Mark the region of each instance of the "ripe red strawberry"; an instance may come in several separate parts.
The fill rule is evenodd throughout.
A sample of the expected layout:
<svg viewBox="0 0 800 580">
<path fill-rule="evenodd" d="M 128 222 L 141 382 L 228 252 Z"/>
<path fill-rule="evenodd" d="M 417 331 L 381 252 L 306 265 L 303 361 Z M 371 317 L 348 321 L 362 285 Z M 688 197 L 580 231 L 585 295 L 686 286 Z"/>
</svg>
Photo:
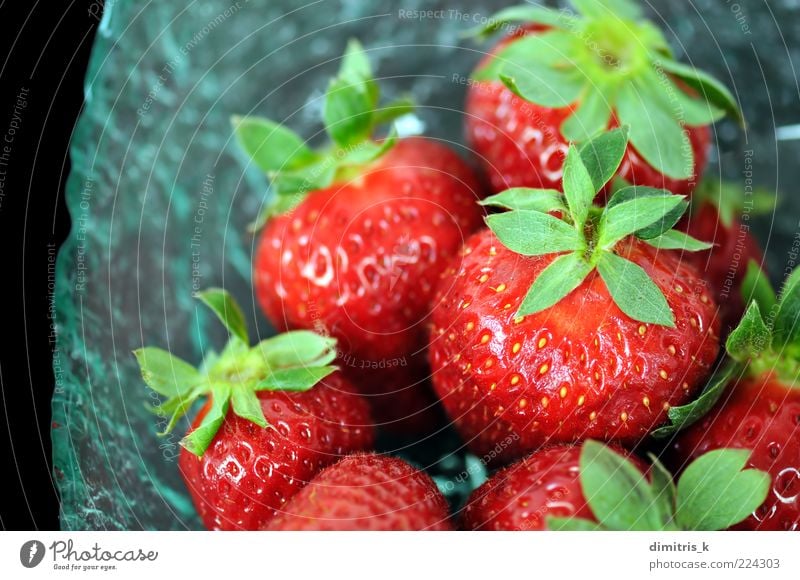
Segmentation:
<svg viewBox="0 0 800 580">
<path fill-rule="evenodd" d="M 582 153 L 572 147 L 565 163 L 565 199 L 551 190 L 509 190 L 485 201 L 513 209 L 487 218 L 489 229 L 477 233 L 466 242 L 460 260 L 443 274 L 436 300 L 430 350 L 434 388 L 464 439 L 479 456 L 494 450 L 498 438 L 510 438 L 510 443 L 496 455 L 500 463 L 517 459 L 547 443 L 572 442 L 588 437 L 634 444 L 666 419 L 666 410 L 689 400 L 705 379 L 717 355 L 719 327 L 713 297 L 703 292 L 699 274 L 670 249 L 709 247 L 670 229 L 687 207 L 682 198 L 660 190 L 632 186 L 616 192 L 603 212 L 589 202 L 615 171 L 626 147 L 623 131 L 614 131 L 592 141 Z M 563 220 L 545 212 L 560 212 Z"/>
<path fill-rule="evenodd" d="M 724 330 L 733 329 L 742 317 L 746 303 L 742 296 L 742 288 L 750 262 L 754 262 L 760 269 L 764 264 L 764 257 L 759 244 L 750 232 L 750 214 L 763 209 L 775 197 L 758 193 L 753 195 L 754 200 L 747 209 L 745 221 L 741 218 L 745 196 L 744 187 L 707 180 L 702 183 L 693 197 L 692 207 L 689 215 L 683 219 L 677 228 L 697 238 L 715 244 L 708 250 L 685 255 L 703 274 L 716 298 L 720 307 Z"/>
<path fill-rule="evenodd" d="M 338 338 L 341 368 L 375 401 L 376 420 L 389 428 L 424 423 L 434 399 L 426 394 L 425 326 L 435 282 L 448 259 L 455 254 L 465 238 L 480 225 L 479 186 L 469 166 L 439 141 L 419 137 L 398 139 L 391 137 L 379 144 L 371 141 L 374 125 L 407 108 L 377 109 L 377 91 L 362 53 L 351 45 L 338 79 L 332 83 L 326 102 L 326 124 L 335 145 L 328 156 L 308 150 L 299 138 L 280 127 L 283 140 L 288 132 L 295 154 L 286 160 L 286 148 L 273 159 L 259 159 L 264 147 L 277 151 L 276 125 L 248 118 L 236 126 L 241 142 L 263 169 L 272 172 L 279 203 L 293 205 L 292 210 L 269 218 L 259 241 L 253 276 L 257 295 L 264 312 L 276 327 L 313 329 Z M 353 114 L 364 121 L 352 127 Z M 344 99 L 349 106 L 336 105 Z M 326 168 L 319 179 L 320 167 Z"/>
<path fill-rule="evenodd" d="M 429 476 L 397 458 L 372 454 L 360 454 L 348 457 L 322 471 L 311 483 L 294 497 L 269 524 L 268 530 L 332 530 L 393 531 L 450 530 L 448 504 Z"/>
<path fill-rule="evenodd" d="M 569 142 L 582 142 L 601 130 L 621 124 L 631 125 L 631 142 L 618 173 L 631 183 L 666 189 L 678 194 L 690 194 L 706 164 L 710 134 L 709 125 L 726 113 L 741 117 L 732 95 L 719 83 L 698 70 L 674 61 L 662 33 L 643 18 L 639 7 L 632 1 L 622 0 L 611 9 L 600 2 L 573 1 L 578 13 L 558 12 L 524 5 L 503 10 L 492 18 L 492 24 L 481 31 L 482 36 L 515 23 L 523 24 L 496 46 L 473 74 L 466 99 L 466 138 L 480 158 L 495 193 L 510 187 L 560 188 L 563 159 Z"/>
<path fill-rule="evenodd" d="M 181 473 L 205 527 L 211 530 L 256 530 L 271 519 L 278 510 L 321 469 L 346 454 L 371 448 L 374 437 L 368 405 L 334 367 L 328 366 L 335 356 L 335 341 L 307 331 L 291 332 L 268 339 L 251 348 L 241 310 L 224 291 L 210 290 L 199 295 L 228 327 L 232 337 L 221 355 L 209 357 L 200 370 L 160 349 L 149 347 L 135 351 L 148 386 L 169 399 L 155 410 L 161 415 L 172 414 L 166 431 L 170 431 L 197 399 L 208 394 L 208 401 L 197 415 L 183 440 L 179 463 Z"/>
<path fill-rule="evenodd" d="M 707 401 L 694 414 L 699 415 L 718 399 L 717 405 L 700 420 L 678 436 L 671 446 L 668 459 L 677 470 L 703 452 L 724 447 L 745 449 L 751 452 L 747 465 L 767 471 L 772 479 L 767 499 L 737 529 L 756 530 L 800 530 L 800 392 L 796 385 L 799 368 L 797 358 L 800 334 L 798 315 L 800 311 L 800 270 L 795 270 L 785 283 L 780 302 L 776 306 L 774 295 L 762 284 L 758 293 L 759 302 L 752 302 L 741 323 L 728 337 L 727 350 L 734 362 L 720 378 Z M 761 311 L 773 313 L 768 327 L 761 315 Z"/>
<path fill-rule="evenodd" d="M 748 509 L 758 505 L 766 495 L 767 475 L 754 469 L 741 471 L 746 456 L 735 450 L 718 451 L 702 457 L 685 472 L 676 486 L 670 474 L 657 462 L 650 468 L 634 455 L 622 454 L 594 441 L 588 441 L 579 446 L 558 446 L 544 449 L 497 473 L 473 493 L 464 511 L 463 523 L 467 529 L 505 531 L 559 529 L 582 530 L 604 529 L 617 530 L 711 530 L 724 528 L 747 517 Z M 725 491 L 730 484 L 738 487 L 732 498 L 725 498 Z"/>
</svg>

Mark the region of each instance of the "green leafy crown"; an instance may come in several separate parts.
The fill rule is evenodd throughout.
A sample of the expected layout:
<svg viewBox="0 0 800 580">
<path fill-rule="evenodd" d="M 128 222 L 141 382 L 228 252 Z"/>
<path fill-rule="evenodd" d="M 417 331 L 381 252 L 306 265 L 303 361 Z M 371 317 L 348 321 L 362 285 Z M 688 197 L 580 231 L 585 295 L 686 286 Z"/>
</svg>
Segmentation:
<svg viewBox="0 0 800 580">
<path fill-rule="evenodd" d="M 631 126 L 630 141 L 647 162 L 666 176 L 677 179 L 692 178 L 694 170 L 694 158 L 690 141 L 683 126 L 706 126 L 728 114 L 742 123 L 742 117 L 736 101 L 724 85 L 702 71 L 674 60 L 665 38 L 658 28 L 644 19 L 640 7 L 632 0 L 570 0 L 578 13 L 566 10 L 558 11 L 530 5 L 507 8 L 491 18 L 488 25 L 477 30 L 476 34 L 484 36 L 511 23 L 536 23 L 548 27 L 542 33 L 524 36 L 501 49 L 487 66 L 476 71 L 474 78 L 478 80 L 499 80 L 520 97 L 542 106 L 559 108 L 579 104 L 559 128 L 567 141 L 583 141 L 608 127 L 614 117 L 621 124 Z"/>
<path fill-rule="evenodd" d="M 795 269 L 786 280 L 780 293 L 777 297 L 759 264 L 751 260 L 741 287 L 742 298 L 749 306 L 739 324 L 729 335 L 726 342 L 726 358 L 708 382 L 696 400 L 682 406 L 671 408 L 669 412 L 670 424 L 655 430 L 652 435 L 658 438 L 668 437 L 696 422 L 708 413 L 731 383 L 744 375 L 757 376 L 768 373 L 774 373 L 784 384 L 794 386 L 800 370 L 800 268 Z"/>
<path fill-rule="evenodd" d="M 692 194 L 692 206 L 689 212 L 693 212 L 705 203 L 709 204 L 716 208 L 721 222 L 727 228 L 732 227 L 736 218 L 746 211 L 751 214 L 758 215 L 772 214 L 776 206 L 777 198 L 776 192 L 761 187 L 753 188 L 749 195 L 746 194 L 744 183 L 724 181 L 718 178 L 707 177 L 700 182 Z"/>
<path fill-rule="evenodd" d="M 711 451 L 699 457 L 684 470 L 676 485 L 671 474 L 651 455 L 650 481 L 632 462 L 601 443 L 589 440 L 583 444 L 579 461 L 581 489 L 597 522 L 581 518 L 547 517 L 547 525 L 550 530 L 586 531 L 591 530 L 641 531 L 710 531 L 726 529 L 744 520 L 766 500 L 771 479 L 766 472 L 755 469 L 744 469 L 751 453 L 747 450 L 725 449 Z"/>
<path fill-rule="evenodd" d="M 404 98 L 379 106 L 380 93 L 378 85 L 373 78 L 370 64 L 360 43 L 354 39 L 349 42 L 337 76 L 331 80 L 324 100 L 323 117 L 326 131 L 332 142 L 321 150 L 312 150 L 302 138 L 282 124 L 259 117 L 233 117 L 232 122 L 238 142 L 252 161 L 270 177 L 276 195 L 254 225 L 255 229 L 262 226 L 270 216 L 288 211 L 298 204 L 307 193 L 327 187 L 336 181 L 357 175 L 360 167 L 373 161 L 388 151 L 395 143 L 397 138 L 394 130 L 380 142 L 372 141 L 376 127 L 411 112 L 414 106 L 410 99 Z"/>
<path fill-rule="evenodd" d="M 643 269 L 615 252 L 618 243 L 631 234 L 659 249 L 697 251 L 712 247 L 672 228 L 689 205 L 683 196 L 674 195 L 665 190 L 636 186 L 621 187 L 612 195 L 605 208 L 592 205 L 593 199 L 617 171 L 627 146 L 627 128 L 623 127 L 601 134 L 580 146 L 570 145 L 563 168 L 563 196 L 559 191 L 544 189 L 513 188 L 485 199 L 481 204 L 505 208 L 511 211 L 488 216 L 486 223 L 504 245 L 518 254 L 529 256 L 562 253 L 542 271 L 531 286 L 518 311 L 517 316 L 529 315 L 549 308 L 576 289 L 588 275 L 596 269 L 606 285 L 613 300 L 624 313 L 635 320 L 674 327 L 674 316 L 664 295 Z"/>
<path fill-rule="evenodd" d="M 335 339 L 321 336 L 309 331 L 292 331 L 261 341 L 255 347 L 250 346 L 245 320 L 241 309 L 229 293 L 221 289 L 209 289 L 198 294 L 198 298 L 214 312 L 229 332 L 229 341 L 220 355 L 210 353 L 198 369 L 161 348 L 145 347 L 134 351 L 145 383 L 156 392 L 167 398 L 163 403 L 150 409 L 157 415 L 170 417 L 162 435 L 168 433 L 199 399 L 210 395 L 212 405 L 199 426 L 180 442 L 187 450 L 198 456 L 202 456 L 223 422 L 231 405 L 235 414 L 261 427 L 269 427 L 257 395 L 258 391 L 307 391 L 337 369 L 331 364 L 335 357 Z"/>
</svg>

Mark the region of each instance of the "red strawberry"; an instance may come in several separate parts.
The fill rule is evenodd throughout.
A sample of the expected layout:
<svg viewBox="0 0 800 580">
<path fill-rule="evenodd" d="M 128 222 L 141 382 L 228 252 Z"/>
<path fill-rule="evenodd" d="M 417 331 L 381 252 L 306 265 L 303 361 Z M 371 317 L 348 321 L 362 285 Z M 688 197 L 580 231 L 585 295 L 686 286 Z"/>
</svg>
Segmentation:
<svg viewBox="0 0 800 580">
<path fill-rule="evenodd" d="M 704 275 L 716 297 L 721 310 L 721 316 L 724 330 L 734 328 L 744 312 L 745 302 L 742 297 L 742 286 L 751 260 L 761 269 L 765 261 L 759 244 L 750 232 L 750 207 L 746 216 L 746 223 L 741 220 L 744 188 L 729 184 L 714 183 L 709 180 L 702 183 L 694 197 L 690 215 L 683 220 L 678 228 L 697 238 L 715 244 L 711 249 L 685 256 Z M 759 194 L 758 199 L 768 200 L 771 196 Z M 756 209 L 762 209 L 763 201 Z"/>
<path fill-rule="evenodd" d="M 450 530 L 447 503 L 429 476 L 397 458 L 370 454 L 351 456 L 324 470 L 305 488 L 294 497 L 270 523 L 267 530 L 361 530 L 365 531 Z"/>
<path fill-rule="evenodd" d="M 478 455 L 489 454 L 501 437 L 510 441 L 496 457 L 501 463 L 516 459 L 546 443 L 571 442 L 590 437 L 634 444 L 663 421 L 670 406 L 685 403 L 704 381 L 717 354 L 719 327 L 713 297 L 704 293 L 698 273 L 668 248 L 703 248 L 708 247 L 670 229 L 686 206 L 680 197 L 638 186 L 618 190 L 604 211 L 589 206 L 591 198 L 614 172 L 625 149 L 624 133 L 616 130 L 591 142 L 592 149 L 602 155 L 583 157 L 572 147 L 565 164 L 566 201 L 551 190 L 510 190 L 486 200 L 513 210 L 488 217 L 489 228 L 467 240 L 460 259 L 442 277 L 434 313 L 430 355 L 435 389 L 463 437 Z M 545 211 L 559 211 L 564 217 L 562 221 Z M 596 166 L 602 156 L 609 164 Z"/>
<path fill-rule="evenodd" d="M 619 530 L 715 530 L 737 523 L 747 516 L 747 509 L 764 500 L 768 479 L 765 473 L 754 470 L 741 471 L 744 460 L 737 450 L 716 451 L 701 458 L 689 468 L 675 485 L 670 474 L 656 461 L 650 470 L 637 456 L 613 450 L 594 441 L 587 441 L 580 446 L 558 446 L 541 450 L 496 474 L 473 493 L 464 511 L 464 524 L 467 529 L 500 531 L 559 529 L 584 530 L 602 529 Z M 728 502 L 720 500 L 732 484 L 736 486 L 736 497 Z"/>
<path fill-rule="evenodd" d="M 479 194 L 478 184 L 467 164 L 443 144 L 427 138 L 388 139 L 380 145 L 370 140 L 374 124 L 387 118 L 386 110 L 376 110 L 377 89 L 367 72 L 355 74 L 363 55 L 351 46 L 339 77 L 333 84 L 326 101 L 326 121 L 335 144 L 331 158 L 306 149 L 298 137 L 292 136 L 295 149 L 301 151 L 288 161 L 281 156 L 261 163 L 262 168 L 273 171 L 280 204 L 289 199 L 294 208 L 269 220 L 261 236 L 254 265 L 254 281 L 259 303 L 277 328 L 308 328 L 339 339 L 340 363 L 345 373 L 375 400 L 376 419 L 388 428 L 424 423 L 433 402 L 422 382 L 427 375 L 425 326 L 435 283 L 447 260 L 455 254 L 465 238 L 479 226 L 482 212 L 475 202 Z M 345 89 L 352 90 L 350 115 L 361 89 L 369 93 L 364 99 L 366 126 L 353 128 L 342 134 L 341 124 L 349 120 L 327 115 Z M 237 127 L 242 142 L 257 162 L 265 139 L 272 145 L 274 124 L 247 119 Z M 326 160 L 335 166 L 321 181 L 314 177 Z M 301 170 L 284 171 L 286 164 L 306 163 Z M 305 188 L 298 187 L 298 171 L 305 175 Z M 354 75 L 356 84 L 339 87 Z"/>
<path fill-rule="evenodd" d="M 205 527 L 212 530 L 258 529 L 321 469 L 346 454 L 371 448 L 374 438 L 368 405 L 334 367 L 328 366 L 335 356 L 333 340 L 305 331 L 291 332 L 268 339 L 251 348 L 247 345 L 247 333 L 240 309 L 224 291 L 211 290 L 199 295 L 223 320 L 231 333 L 230 341 L 220 356 L 208 358 L 200 370 L 160 349 L 148 347 L 136 351 L 144 379 L 154 390 L 170 398 L 156 410 L 161 414 L 172 413 L 167 432 L 188 411 L 194 401 L 207 394 L 210 398 L 194 420 L 182 444 L 179 464 L 182 475 Z"/>
<path fill-rule="evenodd" d="M 701 72 L 672 60 L 665 38 L 651 23 L 644 21 L 636 3 L 625 0 L 612 12 L 598 3 L 575 3 L 579 14 L 545 10 L 539 7 L 521 6 L 502 10 L 480 33 L 484 35 L 518 21 L 524 25 L 502 40 L 474 72 L 466 100 L 466 138 L 481 160 L 494 192 L 511 187 L 532 187 L 560 189 L 562 165 L 568 142 L 579 142 L 608 127 L 624 124 L 631 126 L 631 142 L 618 174 L 632 183 L 666 189 L 679 194 L 690 194 L 706 164 L 710 134 L 709 125 L 727 112 L 741 118 L 734 99 L 723 86 Z"/>
<path fill-rule="evenodd" d="M 740 325 L 728 337 L 727 350 L 735 364 L 718 381 L 711 400 L 694 404 L 701 405 L 698 415 L 719 397 L 717 405 L 701 420 L 679 435 L 671 447 L 668 460 L 678 469 L 700 454 L 723 447 L 745 449 L 751 452 L 747 465 L 767 471 L 772 479 L 768 498 L 737 529 L 756 530 L 800 530 L 800 391 L 797 386 L 800 327 L 797 320 L 800 309 L 800 270 L 795 270 L 785 284 L 781 299 L 777 306 L 763 285 L 759 294 L 760 303 L 752 302 Z M 761 315 L 761 310 L 774 314 L 769 328 Z"/>
</svg>

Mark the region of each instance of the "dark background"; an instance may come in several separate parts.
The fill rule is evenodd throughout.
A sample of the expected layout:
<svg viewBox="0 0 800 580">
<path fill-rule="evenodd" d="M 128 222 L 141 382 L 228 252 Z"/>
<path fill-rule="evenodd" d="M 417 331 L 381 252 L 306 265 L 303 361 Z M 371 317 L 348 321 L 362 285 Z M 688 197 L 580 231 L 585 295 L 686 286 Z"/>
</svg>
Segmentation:
<svg viewBox="0 0 800 580">
<path fill-rule="evenodd" d="M 0 20 L 4 32 L 0 36 L 1 133 L 9 128 L 20 93 L 28 105 L 18 109 L 21 119 L 12 144 L 5 177 L 4 197 L 0 201 L 0 227 L 2 258 L 0 277 L 4 297 L 0 311 L 0 328 L 5 338 L 0 351 L 0 528 L 6 529 L 58 529 L 58 498 L 51 479 L 50 408 L 53 385 L 48 283 L 48 245 L 60 246 L 71 225 L 63 201 L 63 186 L 69 171 L 68 144 L 83 101 L 82 85 L 90 51 L 102 8 L 102 2 L 64 1 L 0 2 Z"/>
</svg>

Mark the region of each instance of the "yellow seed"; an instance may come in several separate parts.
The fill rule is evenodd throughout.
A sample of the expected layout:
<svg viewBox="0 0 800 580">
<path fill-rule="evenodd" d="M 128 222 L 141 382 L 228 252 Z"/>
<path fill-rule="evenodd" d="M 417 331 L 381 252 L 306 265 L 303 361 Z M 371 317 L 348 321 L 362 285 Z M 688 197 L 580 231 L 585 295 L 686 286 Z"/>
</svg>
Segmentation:
<svg viewBox="0 0 800 580">
<path fill-rule="evenodd" d="M 537 345 L 539 349 L 543 348 L 547 343 L 547 339 L 545 338 L 540 338 Z"/>
<path fill-rule="evenodd" d="M 676 349 L 674 345 L 669 345 L 667 351 L 668 349 L 669 354 L 674 356 L 676 353 Z"/>
<path fill-rule="evenodd" d="M 643 405 L 649 409 L 650 403 L 649 397 L 645 396 L 644 396 L 642 400 Z"/>
<path fill-rule="evenodd" d="M 544 395 L 541 399 L 541 403 L 544 408 L 546 408 L 549 404 L 549 398 L 545 396 Z"/>
<path fill-rule="evenodd" d="M 704 294 L 701 294 L 700 299 L 704 304 L 707 304 L 709 301 L 708 297 Z"/>
<path fill-rule="evenodd" d="M 665 401 L 662 406 L 663 410 L 668 412 L 671 407 L 671 405 L 667 402 Z"/>
<path fill-rule="evenodd" d="M 539 369 L 539 374 L 543 375 L 544 374 L 549 370 L 549 365 L 546 363 L 545 363 L 541 365 Z"/>
<path fill-rule="evenodd" d="M 492 365 L 493 367 L 493 359 L 491 358 L 487 358 L 484 364 L 485 369 L 486 368 L 490 368 Z"/>
<path fill-rule="evenodd" d="M 618 340 L 621 341 L 623 340 L 622 334 L 619 331 L 616 336 L 617 336 Z"/>
<path fill-rule="evenodd" d="M 520 400 L 518 404 L 520 408 L 525 408 L 527 404 L 526 398 L 525 400 L 524 398 Z"/>
<path fill-rule="evenodd" d="M 487 274 L 483 274 L 479 279 L 479 283 L 483 283 L 487 281 L 489 277 Z"/>
<path fill-rule="evenodd" d="M 524 319 L 524 317 L 515 317 L 513 320 L 514 323 L 516 324 L 520 324 Z"/>
<path fill-rule="evenodd" d="M 592 412 L 591 412 L 589 417 L 590 421 L 592 421 L 596 419 L 597 415 L 598 414 L 594 411 Z"/>
<path fill-rule="evenodd" d="M 455 333 L 451 333 L 448 335 L 448 339 L 451 341 L 453 341 L 457 338 L 456 337 Z"/>
<path fill-rule="evenodd" d="M 515 355 L 516 354 L 520 351 L 522 346 L 521 343 L 517 342 L 512 347 L 512 351 Z"/>
<path fill-rule="evenodd" d="M 519 375 L 514 375 L 511 379 L 510 381 L 511 385 L 516 385 L 520 382 L 520 378 Z"/>
<path fill-rule="evenodd" d="M 504 291 L 506 288 L 506 284 L 502 283 L 500 285 L 495 288 L 495 291 L 499 293 L 500 292 Z"/>
<path fill-rule="evenodd" d="M 491 256 L 495 256 L 497 252 L 496 249 L 496 247 L 492 246 L 491 246 L 489 250 L 489 255 Z"/>
<path fill-rule="evenodd" d="M 559 392 L 559 394 L 562 399 L 566 397 L 568 393 L 568 389 L 564 386 L 562 386 Z"/>
<path fill-rule="evenodd" d="M 686 382 L 685 381 L 682 385 L 682 386 L 684 390 L 688 390 L 689 388 L 689 384 Z"/>
<path fill-rule="evenodd" d="M 462 309 L 465 309 L 469 307 L 470 303 L 471 302 L 464 302 L 462 305 Z"/>
<path fill-rule="evenodd" d="M 638 327 L 638 331 L 641 336 L 644 336 L 646 332 L 646 327 L 645 325 L 641 325 Z"/>
<path fill-rule="evenodd" d="M 659 372 L 659 375 L 661 378 L 666 380 L 668 377 L 668 373 L 663 369 L 662 368 Z"/>
<path fill-rule="evenodd" d="M 513 306 L 509 303 L 506 303 L 503 308 L 506 310 L 510 309 Z"/>
<path fill-rule="evenodd" d="M 454 362 L 458 362 L 456 361 L 460 360 L 461 355 L 462 354 L 458 353 L 454 355 L 452 359 L 453 361 Z"/>
<path fill-rule="evenodd" d="M 626 422 L 628 418 L 628 414 L 626 412 L 622 412 L 620 416 L 620 418 L 622 422 Z"/>
<path fill-rule="evenodd" d="M 691 319 L 690 317 L 690 322 L 691 326 L 696 328 L 698 326 L 698 322 L 693 316 Z"/>
<path fill-rule="evenodd" d="M 471 369 L 471 363 L 467 363 L 467 364 L 464 368 L 463 372 L 464 374 L 468 373 Z"/>
<path fill-rule="evenodd" d="M 678 285 L 677 284 L 674 288 L 677 293 L 682 293 L 683 291 L 683 290 L 682 286 Z"/>
<path fill-rule="evenodd" d="M 577 402 L 578 405 L 581 406 L 583 405 L 585 401 L 585 397 L 584 395 L 580 395 Z"/>
<path fill-rule="evenodd" d="M 598 373 L 597 370 L 594 374 L 594 376 L 595 380 L 599 381 L 600 377 L 599 371 Z"/>
<path fill-rule="evenodd" d="M 491 337 L 489 333 L 482 335 L 481 339 L 481 343 L 484 344 L 488 343 L 489 342 Z"/>
<path fill-rule="evenodd" d="M 496 383 L 492 383 L 489 388 L 490 388 L 490 391 L 494 391 L 496 388 Z"/>
<path fill-rule="evenodd" d="M 475 325 L 475 323 L 471 321 L 466 324 L 466 329 L 467 331 L 471 331 L 474 329 Z"/>
</svg>

